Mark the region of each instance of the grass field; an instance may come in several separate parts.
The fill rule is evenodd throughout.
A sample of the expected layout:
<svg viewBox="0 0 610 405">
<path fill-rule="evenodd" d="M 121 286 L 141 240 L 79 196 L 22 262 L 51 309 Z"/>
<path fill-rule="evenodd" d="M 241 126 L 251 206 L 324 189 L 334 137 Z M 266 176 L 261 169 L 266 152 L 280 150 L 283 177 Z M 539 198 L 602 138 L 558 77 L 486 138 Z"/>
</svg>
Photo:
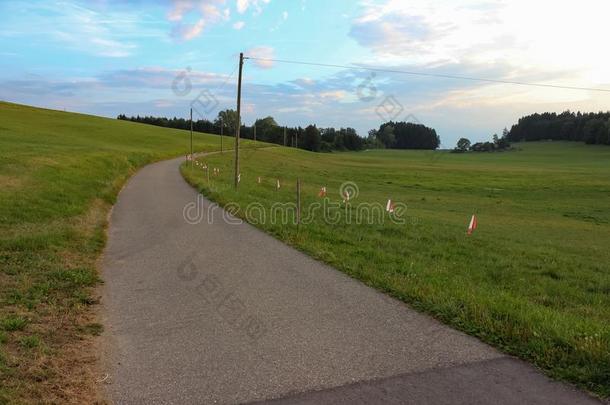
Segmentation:
<svg viewBox="0 0 610 405">
<path fill-rule="evenodd" d="M 346 224 L 345 217 L 333 225 L 317 215 L 312 223 L 299 226 L 266 222 L 258 225 L 281 239 L 338 268 L 504 350 L 530 360 L 553 375 L 608 397 L 610 388 L 610 147 L 563 143 L 521 144 L 522 150 L 508 153 L 455 155 L 447 153 L 378 151 L 332 154 L 315 154 L 293 149 L 278 148 L 242 151 L 242 180 L 238 194 L 231 187 L 232 154 L 209 156 L 205 161 L 224 170 L 208 186 L 201 171 L 183 167 L 183 174 L 207 194 L 222 204 L 259 202 L 266 209 L 276 202 L 293 202 L 297 175 L 303 180 L 303 209 L 318 201 L 318 189 L 325 184 L 331 201 L 340 203 L 339 186 L 349 180 L 359 186 L 359 197 L 334 211 L 354 217 L 359 202 L 374 202 L 384 206 L 388 198 L 407 204 L 407 223 Z M 104 246 L 108 211 L 125 181 L 140 165 L 186 153 L 189 133 L 103 118 L 0 103 L 0 403 L 90 403 L 99 399 L 93 339 L 103 328 L 95 317 L 95 286 L 100 282 L 95 263 Z M 195 150 L 217 150 L 219 137 L 195 134 Z M 466 224 L 474 211 L 479 216 L 479 228 L 472 237 L 465 237 Z M 282 189 L 275 191 L 276 178 L 281 179 Z"/>
<path fill-rule="evenodd" d="M 266 221 L 260 221 L 262 214 L 249 215 L 248 219 L 275 236 L 339 269 L 507 352 L 531 361 L 550 375 L 576 384 L 603 397 L 610 396 L 610 194 L 610 148 L 573 143 L 532 143 L 517 146 L 521 150 L 502 153 L 459 154 L 417 151 L 370 151 L 358 153 L 317 154 L 293 149 L 273 148 L 242 153 L 242 177 L 238 193 L 232 187 L 232 154 L 210 156 L 202 160 L 224 170 L 208 184 L 201 171 L 182 167 L 183 175 L 206 195 L 223 205 L 234 202 L 230 210 L 245 218 L 247 204 L 258 202 L 267 214 Z M 326 186 L 330 201 L 342 203 L 338 189 L 346 180 L 356 183 L 360 192 L 347 209 L 343 206 L 330 211 L 343 215 L 339 223 L 331 224 L 318 214 L 312 222 L 298 227 L 270 221 L 272 204 L 294 202 L 297 175 L 302 180 L 302 210 L 321 200 L 317 195 L 321 186 Z M 405 225 L 392 223 L 356 224 L 355 216 L 361 203 L 379 203 L 383 208 L 388 198 L 407 205 Z M 478 213 L 479 227 L 471 237 L 464 235 L 472 212 Z M 276 179 L 281 181 L 280 191 L 276 190 Z"/>
<path fill-rule="evenodd" d="M 187 132 L 83 115 L 38 109 L 0 102 L 0 403 L 93 403 L 98 397 L 93 365 L 96 355 L 92 347 L 92 336 L 100 333 L 103 327 L 96 321 L 92 307 L 97 302 L 94 287 L 99 281 L 95 263 L 105 243 L 105 228 L 108 212 L 125 180 L 139 167 L 149 162 L 186 154 L 190 138 Z M 219 136 L 195 134 L 195 150 L 216 150 L 219 145 Z"/>
</svg>

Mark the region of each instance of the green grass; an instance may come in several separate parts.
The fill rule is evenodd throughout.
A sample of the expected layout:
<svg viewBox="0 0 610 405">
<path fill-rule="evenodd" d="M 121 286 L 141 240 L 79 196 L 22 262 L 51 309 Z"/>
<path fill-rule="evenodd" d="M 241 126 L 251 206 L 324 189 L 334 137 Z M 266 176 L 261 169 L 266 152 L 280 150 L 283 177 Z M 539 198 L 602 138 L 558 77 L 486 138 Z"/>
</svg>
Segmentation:
<svg viewBox="0 0 610 405">
<path fill-rule="evenodd" d="M 31 349 L 39 347 L 41 342 L 39 338 L 36 336 L 24 336 L 20 338 L 19 339 L 19 343 L 23 348 L 27 349 Z"/>
<path fill-rule="evenodd" d="M 339 201 L 338 188 L 344 181 L 356 181 L 361 192 L 347 212 L 353 218 L 358 202 L 384 202 L 389 198 L 407 204 L 407 223 L 362 225 L 340 223 L 328 226 L 320 217 L 299 228 L 268 223 L 258 225 L 277 237 L 359 279 L 496 346 L 531 361 L 550 373 L 608 398 L 610 394 L 610 148 L 562 143 L 524 144 L 521 151 L 493 154 L 464 154 L 386 151 L 334 154 L 315 154 L 284 148 L 242 151 L 242 183 L 238 194 L 231 188 L 231 154 L 206 158 L 210 164 L 224 169 L 208 188 L 200 171 L 182 170 L 186 177 L 219 202 L 259 203 L 293 202 L 296 176 L 303 180 L 303 206 L 316 202 L 319 187 L 326 184 L 332 201 Z M 0 403 L 94 402 L 95 381 L 91 374 L 90 337 L 102 332 L 92 309 L 97 301 L 93 290 L 99 281 L 95 263 L 103 247 L 108 212 L 125 180 L 145 163 L 186 154 L 189 136 L 186 132 L 102 118 L 0 103 Z M 195 134 L 195 150 L 217 150 L 219 137 Z M 465 237 L 465 227 L 473 210 L 479 215 L 479 228 L 472 237 Z M 275 191 L 275 178 L 282 179 L 282 189 Z M 262 175 L 263 185 L 255 182 Z"/>
<path fill-rule="evenodd" d="M 281 147 L 242 153 L 242 180 L 238 193 L 232 187 L 231 154 L 217 155 L 202 159 L 223 173 L 208 185 L 201 172 L 183 168 L 183 175 L 206 195 L 222 204 L 237 203 L 240 208 L 235 214 L 244 217 L 247 204 L 256 202 L 265 207 L 268 216 L 272 203 L 294 201 L 297 175 L 302 180 L 303 209 L 320 200 L 316 195 L 321 186 L 327 186 L 330 201 L 341 202 L 338 190 L 342 182 L 353 181 L 359 186 L 359 194 L 346 211 L 344 207 L 334 211 L 344 215 L 338 224 L 328 225 L 319 213 L 312 223 L 296 226 L 267 221 L 257 226 L 314 257 L 318 258 L 353 276 L 507 352 L 533 362 L 553 377 L 574 383 L 603 397 L 610 396 L 610 212 L 610 148 L 573 143 L 530 143 L 516 146 L 521 150 L 501 153 L 455 154 L 440 152 L 408 151 L 369 151 L 358 153 L 317 154 Z M 388 198 L 407 204 L 406 224 L 382 223 L 355 225 L 356 206 L 364 202 L 385 204 Z M 467 224 L 474 211 L 478 214 L 479 228 L 471 237 L 465 236 Z M 274 189 L 278 177 L 283 185 L 279 192 Z"/>
<path fill-rule="evenodd" d="M 92 366 L 92 347 L 87 337 L 101 332 L 91 307 L 97 302 L 94 290 L 99 281 L 95 263 L 105 243 L 105 230 L 108 212 L 125 180 L 144 164 L 158 160 L 187 154 L 190 136 L 188 132 L 78 114 L 40 109 L 7 103 L 0 103 L 0 331 L 0 403 L 93 403 L 96 387 L 93 374 L 87 372 Z M 211 151 L 219 148 L 219 137 L 195 133 L 196 151 Z M 44 351 L 31 349 L 44 346 Z"/>
<path fill-rule="evenodd" d="M 9 332 L 14 331 L 19 331 L 24 329 L 27 324 L 27 320 L 25 318 L 18 316 L 10 315 L 0 321 L 0 327 L 4 330 Z"/>
</svg>

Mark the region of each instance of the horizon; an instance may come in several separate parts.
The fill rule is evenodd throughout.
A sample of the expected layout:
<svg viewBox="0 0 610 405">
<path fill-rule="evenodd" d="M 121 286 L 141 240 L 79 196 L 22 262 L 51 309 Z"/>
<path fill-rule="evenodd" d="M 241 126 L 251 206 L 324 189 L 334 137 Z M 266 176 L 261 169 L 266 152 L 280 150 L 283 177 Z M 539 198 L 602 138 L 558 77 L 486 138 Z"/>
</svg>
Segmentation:
<svg viewBox="0 0 610 405">
<path fill-rule="evenodd" d="M 609 93 L 598 91 L 538 87 L 437 77 L 443 75 L 559 86 L 594 88 L 610 91 L 610 80 L 606 79 L 610 58 L 597 43 L 604 37 L 603 24 L 610 6 L 586 0 L 578 5 L 519 1 L 458 2 L 442 1 L 431 5 L 424 1 L 402 2 L 395 0 L 323 3 L 319 1 L 226 0 L 124 1 L 113 0 L 32 2 L 27 4 L 11 0 L 0 3 L 2 27 L 0 31 L 0 99 L 17 103 L 115 118 L 120 114 L 187 118 L 192 102 L 197 114 L 193 118 L 213 120 L 220 109 L 235 109 L 236 71 L 239 52 L 261 59 L 245 61 L 242 120 L 249 126 L 256 118 L 272 116 L 282 126 L 354 127 L 362 137 L 388 120 L 417 122 L 437 130 L 443 149 L 452 148 L 460 137 L 482 142 L 516 123 L 520 117 L 535 113 L 573 111 L 591 112 L 608 111 Z M 356 67 L 352 69 L 277 62 L 277 60 L 297 61 Z M 438 76 L 420 76 L 369 70 L 365 68 L 415 72 Z M 191 81 L 191 87 L 181 85 L 185 76 Z"/>
</svg>

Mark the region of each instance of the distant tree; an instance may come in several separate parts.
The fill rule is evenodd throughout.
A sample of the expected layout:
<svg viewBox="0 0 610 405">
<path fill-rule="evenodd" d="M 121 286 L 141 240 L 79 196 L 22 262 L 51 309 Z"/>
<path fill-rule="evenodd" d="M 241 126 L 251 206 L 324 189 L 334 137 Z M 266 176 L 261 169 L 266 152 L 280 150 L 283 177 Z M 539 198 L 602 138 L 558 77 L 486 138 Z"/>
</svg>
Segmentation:
<svg viewBox="0 0 610 405">
<path fill-rule="evenodd" d="M 503 136 L 496 141 L 498 142 L 494 142 L 494 147 L 495 145 L 496 150 L 501 150 L 499 151 L 505 150 L 510 148 L 510 144 L 507 138 L 508 137 Z"/>
<path fill-rule="evenodd" d="M 607 135 L 607 131 L 606 129 L 605 122 L 600 119 L 590 119 L 585 125 L 583 131 L 583 135 L 585 143 L 590 144 L 595 144 Z"/>
<path fill-rule="evenodd" d="M 316 152 L 320 151 L 321 145 L 321 138 L 320 133 L 318 129 L 315 125 L 310 125 L 305 128 L 302 144 L 302 148 L 312 151 Z"/>
<path fill-rule="evenodd" d="M 381 141 L 378 136 L 378 132 L 376 129 L 372 129 L 368 131 L 368 136 L 365 142 L 364 148 L 374 149 L 378 149 L 385 148 L 385 146 Z"/>
<path fill-rule="evenodd" d="M 440 143 L 440 139 L 434 129 L 427 127 L 423 125 L 409 122 L 389 122 L 381 125 L 378 132 L 378 136 L 387 148 L 404 149 L 429 149 L 433 150 L 439 147 Z"/>
<path fill-rule="evenodd" d="M 480 142 L 470 145 L 469 149 L 474 152 L 484 152 L 503 151 L 510 148 L 510 144 L 507 138 L 506 133 L 507 132 L 503 131 L 503 136 L 499 138 L 497 134 L 492 135 L 492 142 Z M 458 147 L 454 150 L 458 151 L 460 150 L 460 142 L 467 141 L 469 140 L 463 138 L 458 141 Z M 464 146 L 465 142 L 461 145 Z"/>
<path fill-rule="evenodd" d="M 257 134 L 257 139 L 268 142 L 279 143 L 283 143 L 283 128 L 280 128 L 274 118 L 270 116 L 261 119 L 257 119 L 254 124 L 256 126 Z"/>
<path fill-rule="evenodd" d="M 501 138 L 496 134 L 495 133 L 492 137 L 493 142 L 494 150 L 502 150 L 507 149 L 510 145 L 507 140 L 507 132 L 506 127 L 503 132 L 503 136 Z"/>
<path fill-rule="evenodd" d="M 394 127 L 391 125 L 382 125 L 377 133 L 377 136 L 383 146 L 387 148 L 391 148 L 394 146 L 395 142 Z"/>
<path fill-rule="evenodd" d="M 320 150 L 322 152 L 329 152 L 333 151 L 333 144 L 323 141 L 321 141 Z"/>
<path fill-rule="evenodd" d="M 216 121 L 215 119 L 215 124 L 220 128 L 221 121 L 225 127 L 225 134 L 234 134 L 237 126 L 238 119 L 237 112 L 231 109 L 227 109 L 219 112 Z"/>
<path fill-rule="evenodd" d="M 319 129 L 321 136 L 322 142 L 327 143 L 331 145 L 334 144 L 336 133 L 336 132 L 335 128 L 323 128 Z"/>
<path fill-rule="evenodd" d="M 358 135 L 356 129 L 347 127 L 349 128 L 341 128 L 340 133 L 342 135 L 344 147 L 348 150 L 357 151 L 363 149 L 364 143 L 364 139 Z"/>
<path fill-rule="evenodd" d="M 564 140 L 572 140 L 576 128 L 575 121 L 573 120 L 565 120 L 562 124 L 559 133 L 559 139 Z"/>
<path fill-rule="evenodd" d="M 471 142 L 469 139 L 465 138 L 460 138 L 457 143 L 455 150 L 461 152 L 466 152 L 471 146 Z"/>
<path fill-rule="evenodd" d="M 344 134 L 341 129 L 339 131 L 335 130 L 334 140 L 332 146 L 333 144 L 333 149 L 341 151 L 347 150 L 344 142 Z"/>
<path fill-rule="evenodd" d="M 257 127 L 257 131 L 263 132 L 272 130 L 274 128 L 278 126 L 278 125 L 274 118 L 270 116 L 261 119 L 257 119 L 255 122 L 255 126 Z"/>
<path fill-rule="evenodd" d="M 607 134 L 605 131 L 608 127 L 608 120 L 610 120 L 610 112 L 587 113 L 583 113 L 579 111 L 575 113 L 568 110 L 559 114 L 555 113 L 539 113 L 533 114 L 520 118 L 517 124 L 513 125 L 506 137 L 506 141 L 534 141 L 547 139 L 554 140 L 579 141 L 594 144 L 610 144 Z"/>
<path fill-rule="evenodd" d="M 175 117 L 171 118 L 147 116 L 142 117 L 138 115 L 138 116 L 127 117 L 126 115 L 120 114 L 116 119 L 122 120 L 126 120 L 163 127 L 181 129 L 185 130 L 190 129 L 190 121 L 183 118 L 177 118 Z M 219 127 L 218 127 L 208 120 L 203 120 L 193 121 L 193 130 L 197 132 L 214 133 L 219 133 Z"/>
<path fill-rule="evenodd" d="M 470 149 L 471 151 L 476 152 L 492 152 L 495 148 L 495 147 L 494 143 L 490 142 L 480 142 L 473 144 Z"/>
</svg>

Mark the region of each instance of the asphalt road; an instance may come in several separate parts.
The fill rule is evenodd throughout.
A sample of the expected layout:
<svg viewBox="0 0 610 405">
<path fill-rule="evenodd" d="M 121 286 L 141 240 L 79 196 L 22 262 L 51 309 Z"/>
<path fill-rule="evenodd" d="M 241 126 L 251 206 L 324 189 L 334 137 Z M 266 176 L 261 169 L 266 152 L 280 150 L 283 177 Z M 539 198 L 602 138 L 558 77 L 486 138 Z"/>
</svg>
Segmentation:
<svg viewBox="0 0 610 405">
<path fill-rule="evenodd" d="M 364 403 L 471 404 L 582 404 L 599 402 L 565 384 L 551 381 L 529 365 L 505 355 L 471 337 L 450 328 L 289 247 L 249 225 L 236 222 L 197 194 L 182 178 L 178 170 L 181 158 L 149 165 L 137 173 L 123 189 L 111 214 L 107 248 L 102 260 L 104 332 L 102 342 L 103 367 L 108 374 L 105 386 L 110 399 L 117 404 L 188 404 L 265 402 L 284 404 Z M 200 218 L 200 223 L 188 223 L 183 216 L 184 207 L 191 203 L 190 222 Z"/>
</svg>

